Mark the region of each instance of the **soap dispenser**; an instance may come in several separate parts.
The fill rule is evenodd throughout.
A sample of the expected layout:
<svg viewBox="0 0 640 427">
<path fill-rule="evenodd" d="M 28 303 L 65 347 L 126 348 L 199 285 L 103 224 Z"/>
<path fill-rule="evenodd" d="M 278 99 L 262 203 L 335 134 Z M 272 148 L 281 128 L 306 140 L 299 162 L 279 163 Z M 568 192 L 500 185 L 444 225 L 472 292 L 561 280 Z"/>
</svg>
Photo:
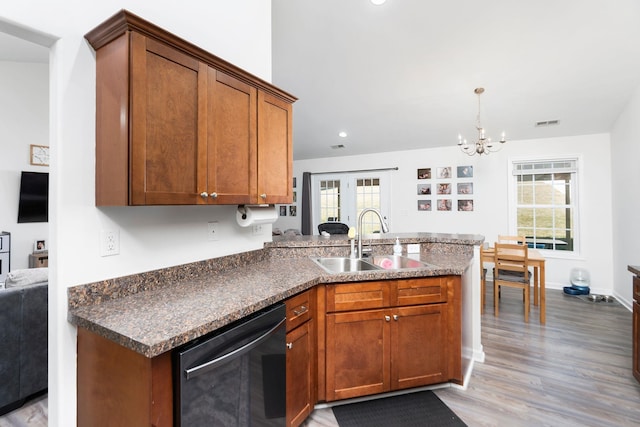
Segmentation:
<svg viewBox="0 0 640 427">
<path fill-rule="evenodd" d="M 395 243 L 393 247 L 393 251 L 394 255 L 401 255 L 402 253 L 402 246 L 400 242 L 399 243 L 399 239 L 397 236 Z"/>
</svg>

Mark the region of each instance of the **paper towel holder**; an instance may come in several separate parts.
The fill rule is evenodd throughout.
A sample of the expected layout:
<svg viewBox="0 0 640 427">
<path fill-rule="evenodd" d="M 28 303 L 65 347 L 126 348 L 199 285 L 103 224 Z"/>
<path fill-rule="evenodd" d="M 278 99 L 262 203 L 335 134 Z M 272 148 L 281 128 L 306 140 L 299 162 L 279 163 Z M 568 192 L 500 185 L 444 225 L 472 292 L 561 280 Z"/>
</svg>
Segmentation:
<svg viewBox="0 0 640 427">
<path fill-rule="evenodd" d="M 242 215 L 242 220 L 246 220 L 247 217 L 246 208 L 250 207 L 251 208 L 256 207 L 260 207 L 262 208 L 272 206 L 268 204 L 257 204 L 255 205 L 238 205 L 237 211 L 238 210 Z"/>
</svg>

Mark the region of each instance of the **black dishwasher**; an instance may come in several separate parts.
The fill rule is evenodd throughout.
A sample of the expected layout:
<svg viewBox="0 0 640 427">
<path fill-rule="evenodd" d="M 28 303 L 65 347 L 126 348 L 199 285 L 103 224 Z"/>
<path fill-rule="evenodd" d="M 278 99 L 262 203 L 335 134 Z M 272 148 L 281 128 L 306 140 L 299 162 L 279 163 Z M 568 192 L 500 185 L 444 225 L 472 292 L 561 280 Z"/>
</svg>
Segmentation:
<svg viewBox="0 0 640 427">
<path fill-rule="evenodd" d="M 174 351 L 174 373 L 175 425 L 183 427 L 209 427 L 214 426 L 231 427 L 284 426 L 286 411 L 286 333 L 285 329 L 286 309 L 283 303 L 267 308 L 211 334 L 200 338 Z"/>
</svg>

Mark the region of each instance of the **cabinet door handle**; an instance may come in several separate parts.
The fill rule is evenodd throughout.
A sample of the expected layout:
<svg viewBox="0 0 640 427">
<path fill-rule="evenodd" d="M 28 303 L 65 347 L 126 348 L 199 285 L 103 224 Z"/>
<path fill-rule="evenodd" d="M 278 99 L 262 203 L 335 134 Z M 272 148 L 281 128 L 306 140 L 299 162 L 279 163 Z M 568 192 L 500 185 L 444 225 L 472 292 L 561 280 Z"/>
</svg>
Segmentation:
<svg viewBox="0 0 640 427">
<path fill-rule="evenodd" d="M 287 343 L 286 345 L 288 349 L 292 349 L 293 345 L 293 343 L 291 342 Z"/>
<path fill-rule="evenodd" d="M 266 193 L 261 194 L 260 196 L 263 200 L 267 198 L 267 197 Z"/>
<path fill-rule="evenodd" d="M 398 321 L 399 317 L 397 314 L 394 314 L 393 317 L 394 321 Z"/>
<path fill-rule="evenodd" d="M 308 311 L 308 309 L 306 306 L 302 305 L 299 309 L 295 310 L 294 308 L 293 312 L 296 316 L 300 315 Z"/>
<path fill-rule="evenodd" d="M 199 194 L 201 195 L 200 196 L 204 199 L 206 199 L 208 196 L 207 192 L 203 192 Z"/>
<path fill-rule="evenodd" d="M 391 319 L 391 317 L 387 315 L 385 315 L 385 321 L 389 322 Z"/>
<path fill-rule="evenodd" d="M 216 192 L 212 192 L 214 193 L 210 193 L 209 196 L 211 198 L 216 199 L 218 196 Z"/>
</svg>

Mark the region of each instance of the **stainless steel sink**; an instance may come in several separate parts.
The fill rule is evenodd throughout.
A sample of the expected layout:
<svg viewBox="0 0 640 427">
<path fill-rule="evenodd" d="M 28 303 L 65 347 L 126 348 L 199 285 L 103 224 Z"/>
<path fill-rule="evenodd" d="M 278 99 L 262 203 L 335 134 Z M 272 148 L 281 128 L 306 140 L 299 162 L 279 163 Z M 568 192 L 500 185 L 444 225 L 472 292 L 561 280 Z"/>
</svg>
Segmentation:
<svg viewBox="0 0 640 427">
<path fill-rule="evenodd" d="M 370 260 L 370 262 L 379 267 L 383 269 L 403 269 L 422 268 L 429 267 L 429 264 L 423 262 L 415 259 L 403 256 L 397 255 L 374 255 Z"/>
<path fill-rule="evenodd" d="M 382 268 L 360 259 L 345 257 L 317 257 L 311 259 L 322 267 L 327 271 L 331 273 L 338 273 L 353 272 L 375 270 L 379 270 Z"/>
</svg>

